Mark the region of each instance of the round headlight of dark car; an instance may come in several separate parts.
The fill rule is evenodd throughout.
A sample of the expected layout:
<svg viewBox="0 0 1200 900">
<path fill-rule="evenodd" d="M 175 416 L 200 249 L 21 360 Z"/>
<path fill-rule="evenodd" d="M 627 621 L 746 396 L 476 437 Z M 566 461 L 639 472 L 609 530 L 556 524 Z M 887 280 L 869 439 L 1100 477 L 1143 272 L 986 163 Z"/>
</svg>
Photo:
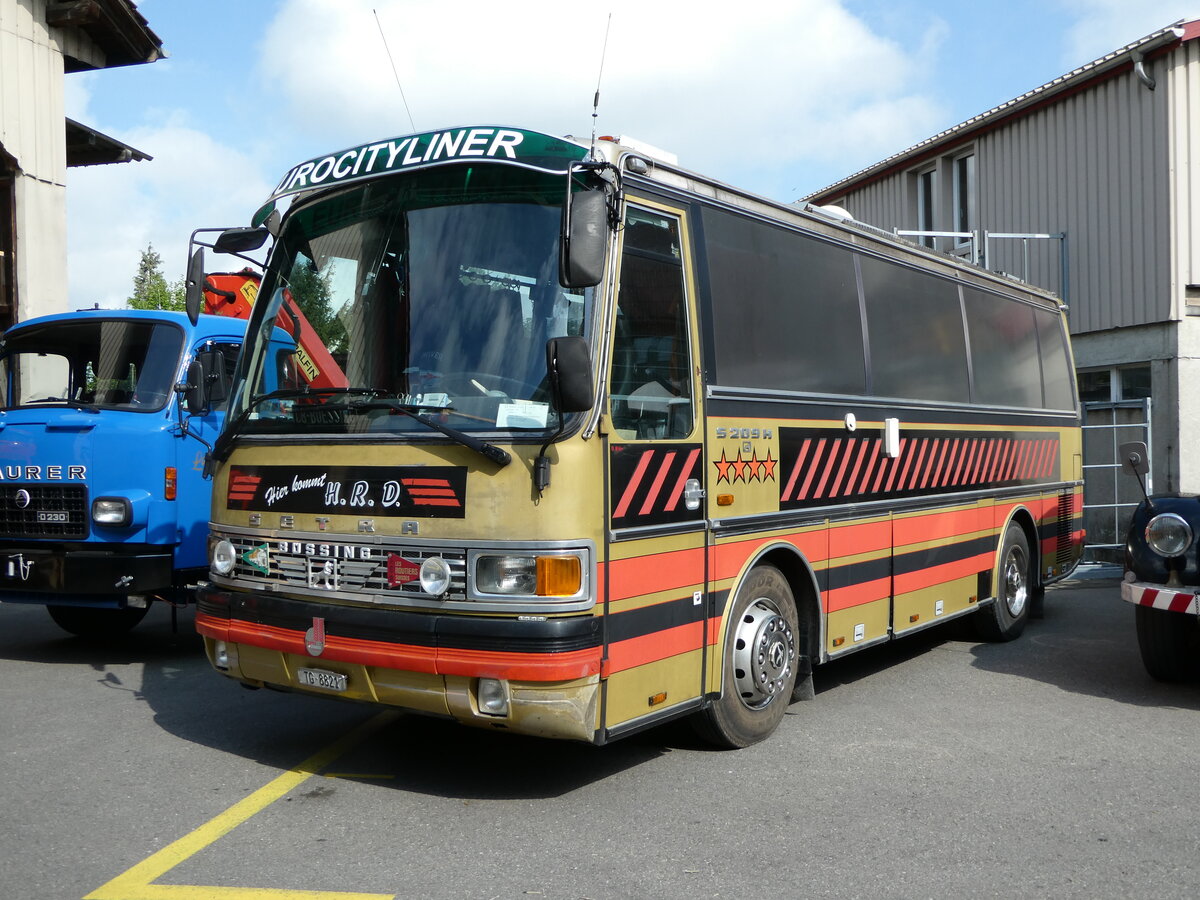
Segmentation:
<svg viewBox="0 0 1200 900">
<path fill-rule="evenodd" d="M 1146 526 L 1145 533 L 1147 544 L 1158 554 L 1165 557 L 1177 557 L 1185 553 L 1193 543 L 1193 531 L 1187 521 L 1176 513 L 1165 513 L 1153 517 Z"/>
</svg>

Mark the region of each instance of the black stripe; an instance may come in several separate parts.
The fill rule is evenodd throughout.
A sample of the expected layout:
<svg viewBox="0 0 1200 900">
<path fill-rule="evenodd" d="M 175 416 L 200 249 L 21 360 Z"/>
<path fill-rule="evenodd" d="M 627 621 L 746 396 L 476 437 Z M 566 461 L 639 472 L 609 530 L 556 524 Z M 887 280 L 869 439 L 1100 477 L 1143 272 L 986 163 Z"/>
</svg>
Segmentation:
<svg viewBox="0 0 1200 900">
<path fill-rule="evenodd" d="M 325 618 L 325 634 L 350 639 L 414 646 L 525 653 L 563 653 L 600 646 L 600 617 L 589 615 L 540 620 L 424 613 L 402 610 L 341 606 L 256 593 L 230 592 L 208 585 L 198 590 L 198 610 L 211 616 L 279 628 L 303 634 L 311 625 L 314 617 Z"/>
<path fill-rule="evenodd" d="M 649 635 L 675 627 L 703 621 L 707 615 L 705 603 L 695 604 L 692 595 L 646 607 L 610 614 L 607 628 L 608 640 L 613 643 Z"/>
</svg>

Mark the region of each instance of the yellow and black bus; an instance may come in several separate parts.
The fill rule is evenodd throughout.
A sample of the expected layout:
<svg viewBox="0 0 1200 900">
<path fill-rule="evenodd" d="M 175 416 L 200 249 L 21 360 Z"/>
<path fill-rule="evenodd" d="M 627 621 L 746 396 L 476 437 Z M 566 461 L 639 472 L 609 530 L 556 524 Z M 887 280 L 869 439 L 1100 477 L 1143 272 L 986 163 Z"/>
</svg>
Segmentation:
<svg viewBox="0 0 1200 900">
<path fill-rule="evenodd" d="M 249 228 L 226 231 L 214 247 L 233 251 L 275 239 L 230 395 L 228 422 L 210 457 L 215 479 L 209 584 L 201 590 L 196 621 L 214 668 L 242 682 L 385 704 L 479 726 L 600 744 L 685 715 L 718 745 L 741 747 L 769 736 L 791 701 L 811 696 L 814 666 L 954 618 L 970 615 L 983 639 L 1006 641 L 1020 634 L 1045 585 L 1071 572 L 1083 549 L 1080 422 L 1063 306 L 1044 292 L 821 211 L 775 204 L 682 169 L 667 157 L 614 137 L 587 143 L 514 128 L 479 126 L 392 138 L 317 158 L 290 170 Z M 301 380 L 280 345 L 296 307 L 328 348 L 334 371 Z"/>
</svg>

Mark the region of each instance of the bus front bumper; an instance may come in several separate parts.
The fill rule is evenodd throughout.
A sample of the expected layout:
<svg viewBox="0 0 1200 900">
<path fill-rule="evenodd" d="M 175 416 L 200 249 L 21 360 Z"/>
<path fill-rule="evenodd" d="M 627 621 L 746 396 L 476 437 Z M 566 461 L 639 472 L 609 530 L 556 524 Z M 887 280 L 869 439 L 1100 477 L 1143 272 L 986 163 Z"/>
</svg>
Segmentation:
<svg viewBox="0 0 1200 900">
<path fill-rule="evenodd" d="M 418 613 L 393 609 L 354 607 L 283 598 L 274 594 L 234 591 L 207 585 L 200 588 L 195 626 L 204 639 L 209 662 L 219 671 L 250 686 L 262 686 L 393 706 L 417 713 L 451 718 L 465 724 L 544 737 L 594 742 L 597 738 L 600 679 L 599 622 L 592 616 L 537 621 Z"/>
</svg>

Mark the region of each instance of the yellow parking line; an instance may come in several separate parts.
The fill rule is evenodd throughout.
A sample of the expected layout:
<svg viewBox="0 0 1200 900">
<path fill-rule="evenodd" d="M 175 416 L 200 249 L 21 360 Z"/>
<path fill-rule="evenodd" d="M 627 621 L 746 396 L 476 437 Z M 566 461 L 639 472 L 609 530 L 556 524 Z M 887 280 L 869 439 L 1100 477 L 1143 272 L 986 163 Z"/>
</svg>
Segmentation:
<svg viewBox="0 0 1200 900">
<path fill-rule="evenodd" d="M 218 816 L 139 863 L 86 896 L 83 900 L 393 900 L 394 895 L 186 885 L 159 885 L 152 882 L 213 843 L 278 799 L 398 717 L 396 711 L 385 711 L 368 720 L 338 740 L 229 808 Z"/>
</svg>

